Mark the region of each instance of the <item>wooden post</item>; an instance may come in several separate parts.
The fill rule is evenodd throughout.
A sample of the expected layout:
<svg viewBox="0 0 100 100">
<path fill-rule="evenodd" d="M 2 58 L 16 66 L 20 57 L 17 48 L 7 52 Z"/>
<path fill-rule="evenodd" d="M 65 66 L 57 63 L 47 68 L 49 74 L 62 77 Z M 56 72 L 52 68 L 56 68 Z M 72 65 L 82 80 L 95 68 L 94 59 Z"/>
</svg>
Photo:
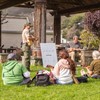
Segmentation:
<svg viewBox="0 0 100 100">
<path fill-rule="evenodd" d="M 2 43 L 1 38 L 1 10 L 0 13 L 0 48 L 1 46 L 1 41 Z"/>
<path fill-rule="evenodd" d="M 56 44 L 60 44 L 61 42 L 61 16 L 59 14 L 55 13 L 54 16 L 54 41 Z"/>
<path fill-rule="evenodd" d="M 81 65 L 87 66 L 90 65 L 90 64 L 92 61 L 93 60 L 92 55 L 93 50 L 82 50 L 81 53 Z"/>
<path fill-rule="evenodd" d="M 36 40 L 35 47 L 41 46 L 40 45 L 40 43 L 45 43 L 46 41 L 46 0 L 35 0 L 34 14 L 34 32 L 35 36 L 37 36 L 39 38 L 37 42 Z"/>
</svg>

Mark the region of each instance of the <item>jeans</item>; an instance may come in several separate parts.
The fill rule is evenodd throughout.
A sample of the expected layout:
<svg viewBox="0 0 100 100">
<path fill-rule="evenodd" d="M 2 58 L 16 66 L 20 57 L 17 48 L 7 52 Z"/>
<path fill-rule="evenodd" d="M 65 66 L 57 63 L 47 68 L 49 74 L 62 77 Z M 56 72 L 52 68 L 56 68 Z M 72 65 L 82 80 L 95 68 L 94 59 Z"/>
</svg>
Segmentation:
<svg viewBox="0 0 100 100">
<path fill-rule="evenodd" d="M 97 79 L 100 79 L 100 75 L 96 74 L 94 74 L 90 77 Z"/>
<path fill-rule="evenodd" d="M 61 85 L 68 84 L 72 84 L 73 82 L 74 81 L 66 82 L 67 83 L 57 80 L 56 79 L 56 84 L 63 84 Z"/>
<path fill-rule="evenodd" d="M 30 78 L 26 78 L 19 84 L 22 85 L 27 84 L 30 80 Z"/>
</svg>

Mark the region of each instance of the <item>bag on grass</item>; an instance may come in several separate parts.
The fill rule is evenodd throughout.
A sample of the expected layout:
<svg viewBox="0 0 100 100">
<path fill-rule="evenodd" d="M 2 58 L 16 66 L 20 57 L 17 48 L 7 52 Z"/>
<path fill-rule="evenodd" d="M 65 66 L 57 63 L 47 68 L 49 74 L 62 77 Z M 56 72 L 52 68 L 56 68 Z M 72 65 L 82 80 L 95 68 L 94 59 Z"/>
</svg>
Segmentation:
<svg viewBox="0 0 100 100">
<path fill-rule="evenodd" d="M 45 86 L 50 85 L 50 79 L 49 75 L 45 74 L 44 75 L 42 70 L 40 71 L 38 71 L 36 75 L 27 85 L 28 88 L 31 84 L 35 84 L 35 86 Z"/>
<path fill-rule="evenodd" d="M 49 76 L 50 75 L 44 74 L 38 74 L 36 75 L 35 84 L 37 86 L 46 86 L 50 85 Z"/>
<path fill-rule="evenodd" d="M 80 83 L 84 83 L 88 82 L 87 77 L 81 76 L 79 77 L 77 77 L 77 79 L 79 82 Z"/>
</svg>

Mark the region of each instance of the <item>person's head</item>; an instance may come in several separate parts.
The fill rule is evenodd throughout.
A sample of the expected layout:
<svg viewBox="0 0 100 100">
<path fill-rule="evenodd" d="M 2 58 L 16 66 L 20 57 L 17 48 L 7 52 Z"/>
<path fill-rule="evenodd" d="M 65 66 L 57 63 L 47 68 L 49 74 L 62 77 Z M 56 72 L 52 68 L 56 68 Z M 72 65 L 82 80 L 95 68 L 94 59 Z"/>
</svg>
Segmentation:
<svg viewBox="0 0 100 100">
<path fill-rule="evenodd" d="M 76 43 L 78 42 L 78 36 L 74 36 L 73 38 L 73 42 Z"/>
<path fill-rule="evenodd" d="M 24 25 L 24 29 L 30 29 L 32 27 L 31 23 L 27 23 Z"/>
<path fill-rule="evenodd" d="M 76 66 L 73 60 L 71 60 L 71 58 L 69 56 L 68 50 L 67 52 L 64 48 L 63 50 L 60 50 L 59 53 L 59 57 L 67 60 L 70 66 L 70 70 L 71 70 L 73 75 L 74 75 L 76 70 Z"/>
<path fill-rule="evenodd" d="M 7 60 L 15 60 L 19 61 L 22 60 L 21 56 L 17 54 L 13 53 L 10 53 L 9 55 L 8 53 Z"/>
<path fill-rule="evenodd" d="M 16 48 L 14 52 L 13 53 L 20 55 L 22 55 L 22 50 L 20 48 Z"/>
<path fill-rule="evenodd" d="M 96 50 L 94 51 L 93 51 L 92 55 L 93 59 L 100 59 L 100 52 Z"/>
<path fill-rule="evenodd" d="M 69 57 L 68 51 L 64 49 L 63 49 L 59 51 L 59 57 L 65 59 Z"/>
</svg>

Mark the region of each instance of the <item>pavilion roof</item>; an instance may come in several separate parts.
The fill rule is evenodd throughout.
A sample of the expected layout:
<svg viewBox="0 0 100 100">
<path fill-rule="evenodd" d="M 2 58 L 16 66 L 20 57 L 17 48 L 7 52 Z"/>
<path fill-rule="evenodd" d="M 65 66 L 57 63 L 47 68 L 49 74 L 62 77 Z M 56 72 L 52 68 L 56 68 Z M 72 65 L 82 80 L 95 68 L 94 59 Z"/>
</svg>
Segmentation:
<svg viewBox="0 0 100 100">
<path fill-rule="evenodd" d="M 67 14 L 76 13 L 83 12 L 91 10 L 95 10 L 100 9 L 100 0 L 47 0 L 47 9 L 53 10 L 52 14 L 54 14 L 54 12 L 57 12 L 62 15 Z M 0 10 L 13 6 L 25 7 L 30 8 L 34 8 L 34 6 L 35 0 L 0 0 Z M 38 1 L 42 1 L 44 0 L 40 0 Z"/>
</svg>

